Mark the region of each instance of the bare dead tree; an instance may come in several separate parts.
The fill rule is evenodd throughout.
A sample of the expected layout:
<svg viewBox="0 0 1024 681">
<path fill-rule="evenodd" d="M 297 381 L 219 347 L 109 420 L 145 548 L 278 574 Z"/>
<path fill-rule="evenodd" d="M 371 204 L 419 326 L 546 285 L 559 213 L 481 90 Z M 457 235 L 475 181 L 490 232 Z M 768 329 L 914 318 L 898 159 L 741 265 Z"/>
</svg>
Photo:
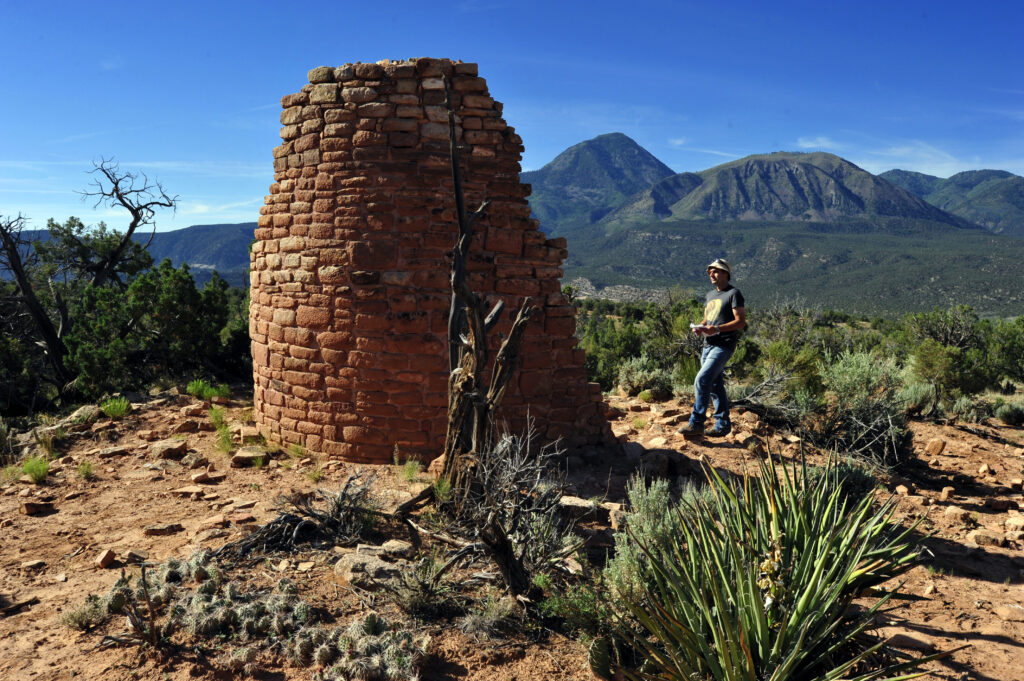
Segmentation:
<svg viewBox="0 0 1024 681">
<path fill-rule="evenodd" d="M 459 233 L 454 250 L 450 283 L 452 296 L 448 325 L 450 374 L 449 383 L 448 425 L 444 453 L 444 465 L 442 476 L 451 484 L 457 508 L 465 498 L 469 481 L 467 471 L 477 453 L 492 445 L 493 433 L 492 417 L 502 398 L 513 373 L 524 331 L 533 308 L 528 298 L 523 301 L 509 334 L 500 347 L 496 356 L 489 386 L 485 385 L 483 375 L 489 360 L 487 335 L 499 319 L 505 304 L 499 300 L 485 316 L 485 300 L 472 291 L 467 282 L 466 260 L 473 234 L 472 225 L 487 209 L 490 201 L 485 201 L 470 215 L 465 208 L 461 170 L 456 142 L 455 119 L 445 78 L 445 101 L 448 113 L 451 165 Z"/>
<path fill-rule="evenodd" d="M 34 252 L 22 233 L 25 225 L 25 218 L 19 214 L 16 218 L 0 217 L 0 267 L 10 272 L 16 286 L 15 296 L 24 307 L 27 314 L 31 319 L 47 359 L 61 385 L 67 384 L 73 378 L 64 363 L 66 350 L 61 337 L 66 325 L 66 317 L 62 314 L 60 327 L 56 326 L 36 292 L 35 286 L 30 275 L 30 265 Z"/>
<path fill-rule="evenodd" d="M 95 199 L 94 208 L 101 205 L 124 208 L 132 218 L 118 245 L 90 268 L 92 286 L 102 286 L 111 278 L 118 279 L 118 268 L 135 232 L 140 228 L 151 225 L 153 228 L 144 249 L 148 247 L 155 233 L 155 213 L 160 208 L 176 209 L 178 196 L 169 196 L 159 181 L 152 181 L 143 173 L 135 173 L 121 170 L 119 164 L 110 159 L 101 159 L 100 163 L 94 163 L 93 174 L 97 176 L 92 185 L 93 189 L 81 192 L 83 199 Z"/>
<path fill-rule="evenodd" d="M 490 358 L 487 336 L 499 319 L 505 307 L 500 299 L 487 313 L 485 300 L 471 289 L 467 281 L 466 261 L 473 235 L 473 224 L 487 209 L 489 202 L 485 201 L 471 214 L 465 208 L 462 177 L 456 141 L 455 116 L 445 78 L 445 101 L 448 113 L 451 167 L 459 231 L 454 250 L 450 282 L 452 300 L 448 319 L 449 351 L 448 421 L 441 478 L 449 484 L 451 492 L 450 507 L 455 518 L 471 521 L 475 531 L 498 566 L 509 589 L 515 595 L 527 594 L 532 587 L 522 553 L 515 550 L 510 529 L 504 526 L 510 516 L 499 508 L 488 510 L 480 508 L 481 484 L 476 468 L 494 455 L 494 415 L 513 375 L 524 332 L 533 308 L 528 298 L 522 302 L 507 338 L 502 342 L 495 357 L 489 385 L 483 380 Z"/>
</svg>

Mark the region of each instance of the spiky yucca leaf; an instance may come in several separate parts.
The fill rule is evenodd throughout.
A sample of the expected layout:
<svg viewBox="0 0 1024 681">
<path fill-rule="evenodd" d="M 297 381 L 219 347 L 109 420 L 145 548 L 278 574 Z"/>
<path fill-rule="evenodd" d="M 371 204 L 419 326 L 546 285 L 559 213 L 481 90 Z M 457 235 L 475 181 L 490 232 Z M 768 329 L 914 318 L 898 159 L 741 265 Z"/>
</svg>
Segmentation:
<svg viewBox="0 0 1024 681">
<path fill-rule="evenodd" d="M 860 642 L 878 610 L 893 594 L 886 595 L 862 616 L 847 618 L 848 606 L 860 593 L 904 573 L 918 561 L 913 528 L 901 529 L 893 521 L 894 505 L 890 502 L 876 508 L 870 495 L 848 505 L 836 477 L 829 472 L 810 482 L 805 467 L 779 470 L 761 461 L 757 477 L 747 477 L 742 484 L 728 483 L 713 469 L 707 473 L 713 496 L 687 499 L 671 511 L 678 534 L 658 545 L 640 545 L 652 569 L 651 579 L 642 585 L 640 598 L 625 598 L 620 616 L 629 615 L 641 626 L 640 634 L 621 616 L 619 631 L 647 661 L 641 671 L 619 669 L 629 679 L 712 679 L 719 681 L 787 681 L 792 679 L 837 680 L 860 666 L 879 648 Z M 862 672 L 860 680 L 910 678 L 902 674 L 937 655 L 910 663 Z"/>
</svg>

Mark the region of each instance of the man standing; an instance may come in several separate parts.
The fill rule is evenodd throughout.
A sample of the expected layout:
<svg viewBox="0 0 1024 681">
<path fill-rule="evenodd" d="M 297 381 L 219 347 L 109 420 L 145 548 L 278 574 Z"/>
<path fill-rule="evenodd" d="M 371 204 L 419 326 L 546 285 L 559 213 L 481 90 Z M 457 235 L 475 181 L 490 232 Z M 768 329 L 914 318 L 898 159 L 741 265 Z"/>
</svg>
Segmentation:
<svg viewBox="0 0 1024 681">
<path fill-rule="evenodd" d="M 704 337 L 700 369 L 695 379 L 695 397 L 693 410 L 688 423 L 678 430 L 682 434 L 701 434 L 705 432 L 706 411 L 709 405 L 709 398 L 713 402 L 715 426 L 705 434 L 712 436 L 723 436 L 730 433 L 729 404 L 724 381 L 724 367 L 736 348 L 739 333 L 746 325 L 744 298 L 740 291 L 730 284 L 731 268 L 726 260 L 719 258 L 707 266 L 707 274 L 715 288 L 707 293 L 704 317 L 700 325 L 691 325 L 693 332 Z"/>
</svg>

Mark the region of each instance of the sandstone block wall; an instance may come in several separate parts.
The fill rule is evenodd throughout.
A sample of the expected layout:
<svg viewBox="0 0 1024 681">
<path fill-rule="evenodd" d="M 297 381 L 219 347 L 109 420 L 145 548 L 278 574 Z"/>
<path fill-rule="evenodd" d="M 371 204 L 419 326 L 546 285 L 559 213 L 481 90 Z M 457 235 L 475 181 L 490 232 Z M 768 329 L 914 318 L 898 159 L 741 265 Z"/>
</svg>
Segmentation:
<svg viewBox="0 0 1024 681">
<path fill-rule="evenodd" d="M 491 98 L 475 64 L 430 59 L 314 68 L 300 92 L 282 98 L 282 144 L 274 150 L 275 179 L 260 216 L 251 255 L 251 332 L 255 387 L 255 416 L 260 429 L 272 439 L 349 461 L 389 463 L 397 445 L 400 457 L 427 460 L 441 453 L 446 427 L 448 278 L 457 225 L 451 179 L 443 76 L 449 77 L 468 208 L 491 199 L 487 216 L 476 223 L 469 263 L 471 286 L 491 301 L 504 297 L 508 309 L 496 332 L 506 334 L 522 296 L 531 296 L 539 307 L 526 332 L 519 372 L 499 412 L 513 431 L 520 432 L 529 413 L 541 438 L 575 446 L 603 439 L 608 434 L 598 385 L 586 382 L 583 350 L 576 347 L 574 310 L 560 291 L 561 264 L 566 256 L 565 239 L 547 239 L 530 216 L 529 187 L 519 182 L 522 141 L 501 117 L 502 105 Z"/>
</svg>

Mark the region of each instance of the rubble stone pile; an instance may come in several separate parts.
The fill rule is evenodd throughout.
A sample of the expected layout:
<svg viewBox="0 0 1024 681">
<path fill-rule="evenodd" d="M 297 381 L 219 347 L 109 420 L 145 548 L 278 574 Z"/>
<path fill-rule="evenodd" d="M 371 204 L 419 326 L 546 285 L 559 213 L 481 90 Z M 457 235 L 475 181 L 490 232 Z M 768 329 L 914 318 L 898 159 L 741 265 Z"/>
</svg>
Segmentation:
<svg viewBox="0 0 1024 681">
<path fill-rule="evenodd" d="M 498 413 L 512 432 L 521 432 L 531 416 L 539 438 L 573 447 L 602 440 L 608 432 L 598 385 L 586 381 L 583 350 L 576 346 L 574 310 L 560 290 L 561 265 L 567 253 L 565 239 L 548 239 L 530 216 L 529 187 L 519 182 L 522 141 L 501 117 L 502 105 L 491 98 L 476 65 L 433 58 L 314 68 L 300 92 L 282 97 L 282 144 L 274 150 L 275 180 L 262 208 L 251 254 L 251 329 L 257 424 L 271 440 L 300 444 L 310 451 L 351 461 L 385 463 L 394 457 L 427 459 L 441 452 L 446 428 L 447 354 L 450 254 L 458 230 L 451 174 L 444 78 L 448 79 L 468 209 L 491 200 L 486 216 L 477 221 L 468 263 L 470 287 L 491 302 L 504 298 L 507 310 L 492 336 L 495 350 L 523 296 L 530 296 L 539 309 L 531 319 L 523 345 L 521 368 Z"/>
</svg>

